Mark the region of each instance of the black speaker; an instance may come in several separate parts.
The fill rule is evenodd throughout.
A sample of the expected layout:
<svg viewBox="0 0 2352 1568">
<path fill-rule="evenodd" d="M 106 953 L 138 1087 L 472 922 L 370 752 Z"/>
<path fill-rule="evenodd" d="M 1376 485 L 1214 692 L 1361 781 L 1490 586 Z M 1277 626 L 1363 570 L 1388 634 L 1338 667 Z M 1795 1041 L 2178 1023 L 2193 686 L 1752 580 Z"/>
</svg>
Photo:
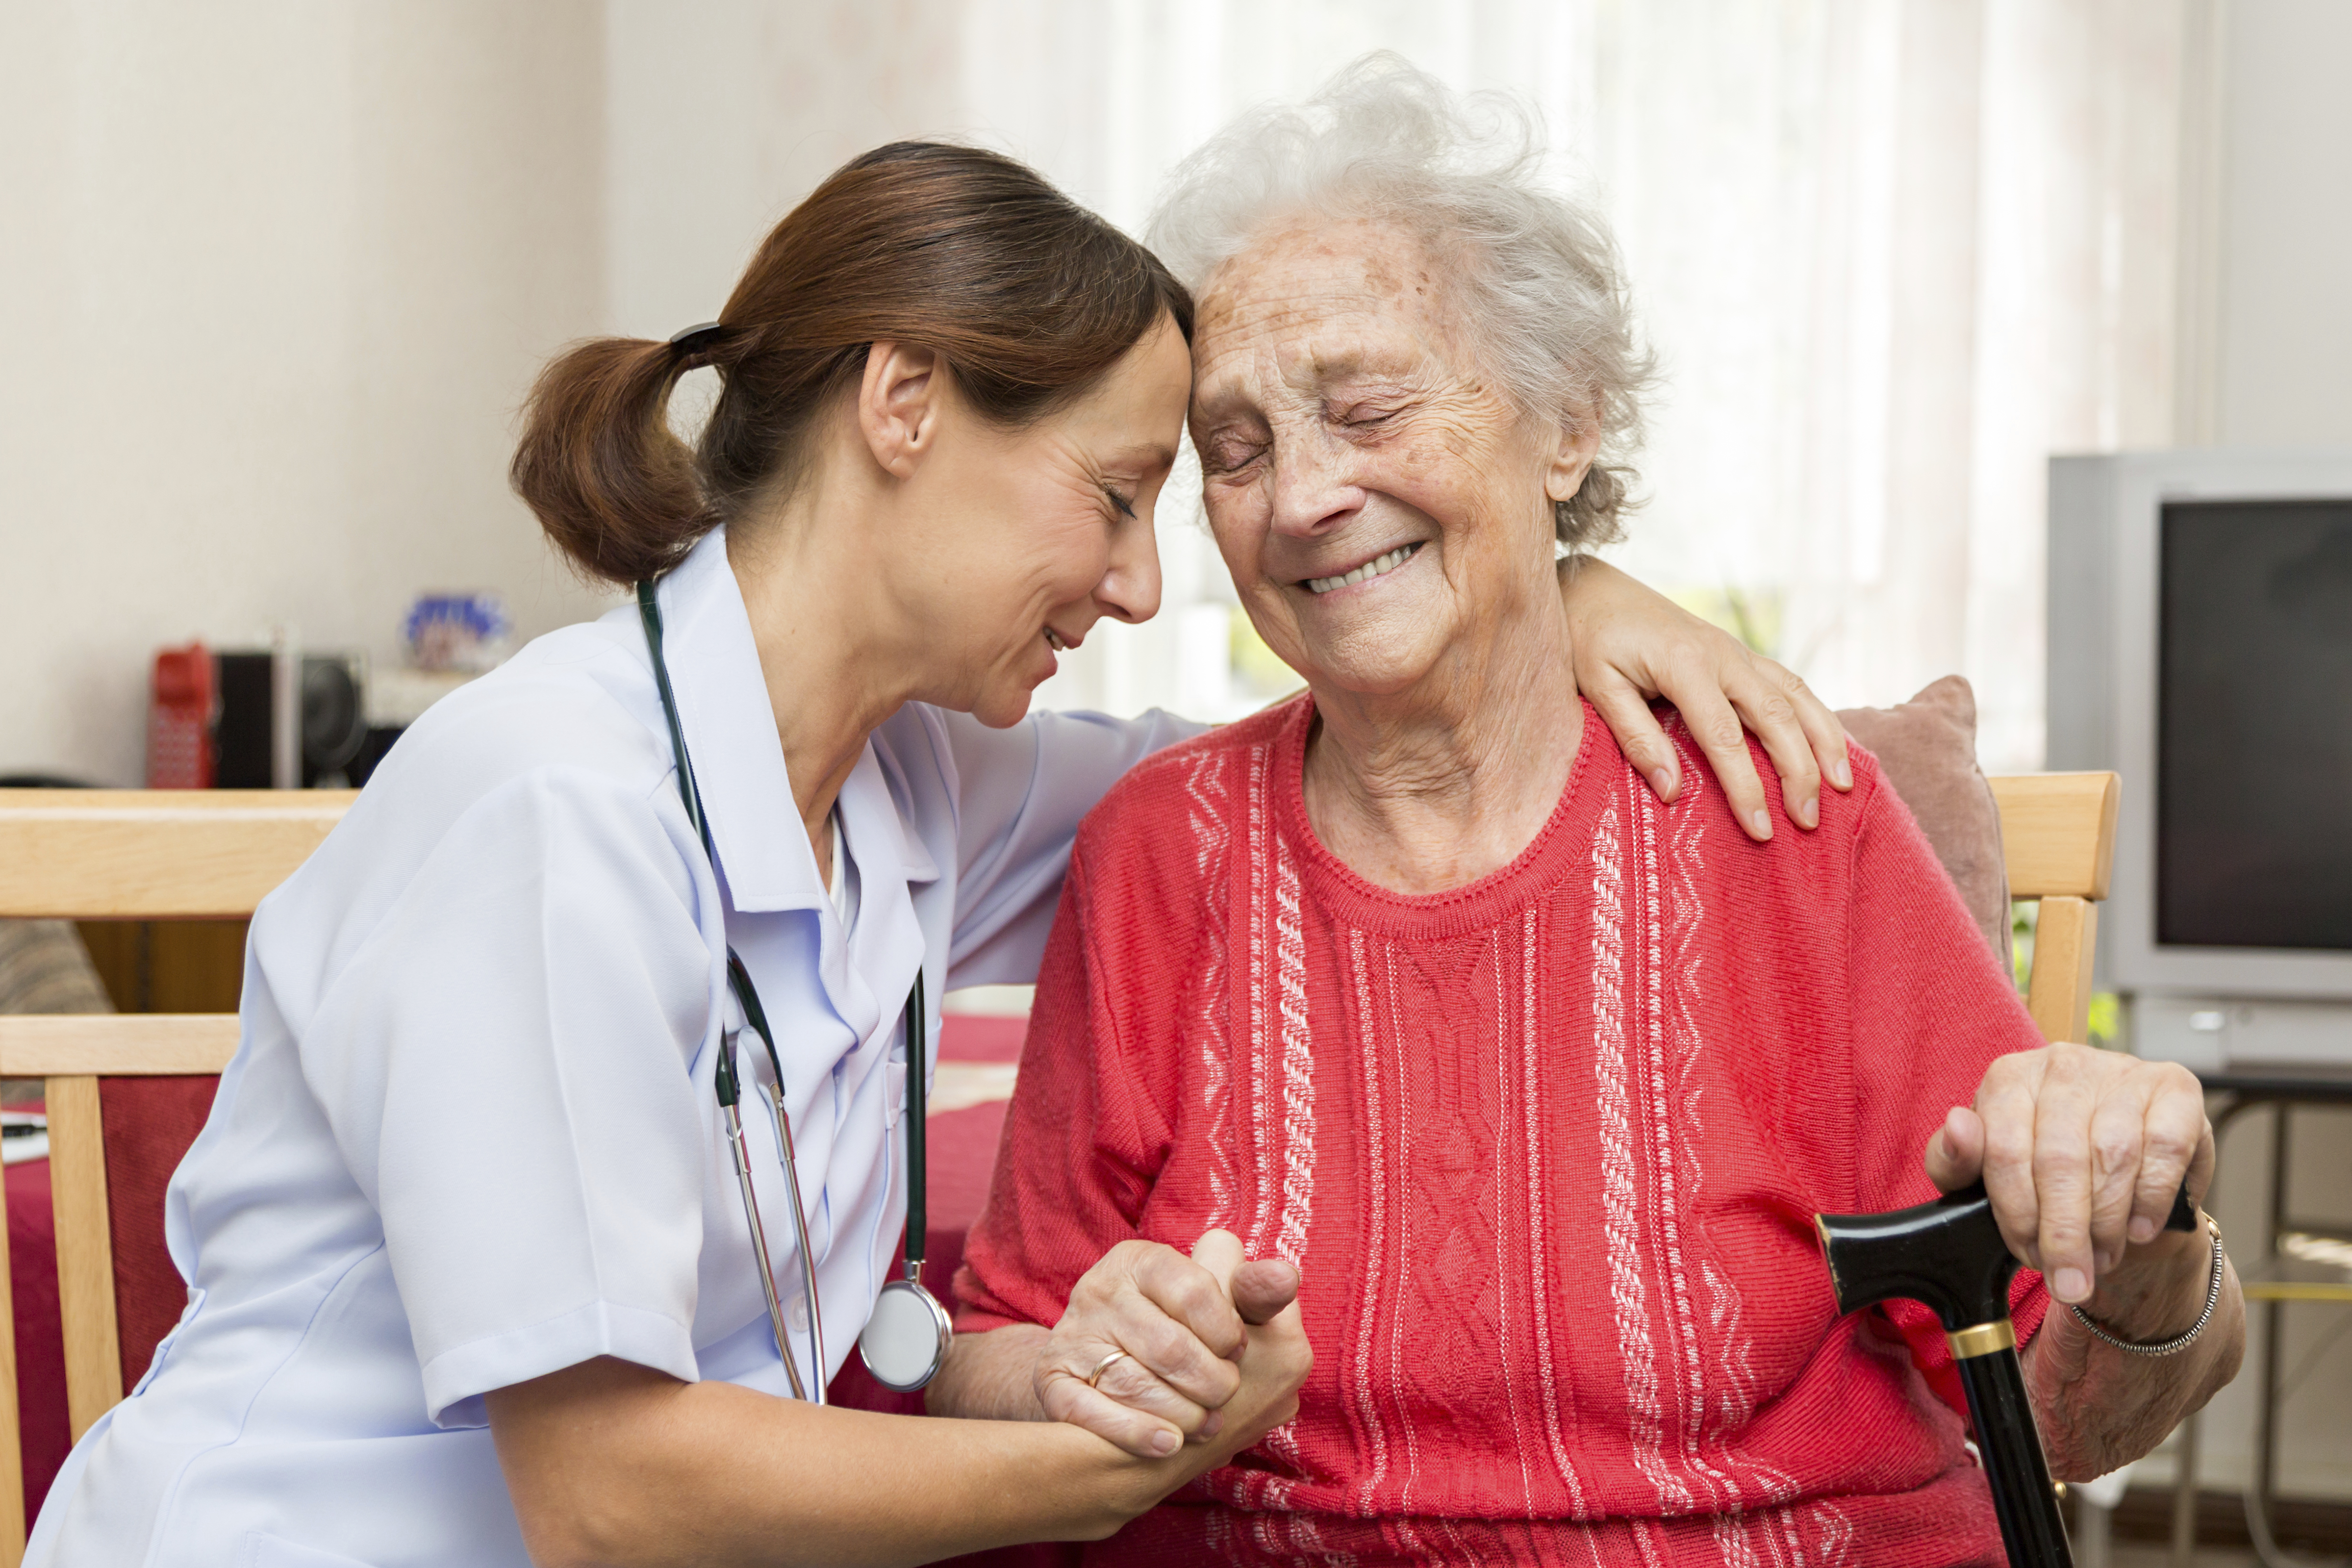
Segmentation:
<svg viewBox="0 0 2352 1568">
<path fill-rule="evenodd" d="M 302 657 L 296 733 L 301 787 L 341 784 L 368 738 L 362 701 L 361 666 L 353 656 L 308 653 Z M 268 789 L 273 787 L 274 654 L 262 650 L 226 652 L 215 654 L 218 708 L 214 728 L 215 789 Z"/>
</svg>

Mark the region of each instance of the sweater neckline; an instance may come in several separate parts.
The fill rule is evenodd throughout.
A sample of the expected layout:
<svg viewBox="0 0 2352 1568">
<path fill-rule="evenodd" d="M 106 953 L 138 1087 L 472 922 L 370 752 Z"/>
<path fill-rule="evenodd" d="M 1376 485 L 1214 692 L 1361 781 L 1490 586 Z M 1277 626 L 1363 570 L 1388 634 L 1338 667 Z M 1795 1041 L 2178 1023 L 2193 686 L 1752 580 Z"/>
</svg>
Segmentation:
<svg viewBox="0 0 2352 1568">
<path fill-rule="evenodd" d="M 1317 713 L 1311 692 L 1302 695 L 1277 739 L 1271 779 L 1276 825 L 1298 859 L 1302 879 L 1327 908 L 1351 925 L 1402 938 L 1446 938 L 1487 928 L 1527 907 L 1580 863 L 1600 814 L 1610 772 L 1601 753 L 1615 753 L 1614 744 L 1599 714 L 1580 694 L 1583 727 L 1567 780 L 1552 810 L 1531 840 L 1509 863 L 1473 882 L 1434 894 L 1408 894 L 1382 887 L 1357 873 L 1320 841 L 1306 810 L 1303 789 L 1304 757 Z"/>
</svg>

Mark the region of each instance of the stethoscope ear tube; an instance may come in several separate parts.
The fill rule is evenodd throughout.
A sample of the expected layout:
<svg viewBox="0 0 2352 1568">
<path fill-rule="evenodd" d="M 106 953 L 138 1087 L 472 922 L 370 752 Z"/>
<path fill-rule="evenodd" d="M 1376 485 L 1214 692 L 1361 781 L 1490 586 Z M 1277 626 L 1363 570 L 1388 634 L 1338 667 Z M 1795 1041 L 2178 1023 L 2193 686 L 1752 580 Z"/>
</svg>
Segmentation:
<svg viewBox="0 0 2352 1568">
<path fill-rule="evenodd" d="M 794 1398 L 808 1398 L 798 1366 L 789 1351 L 783 1314 L 774 1282 L 774 1274 L 751 1173 L 751 1164 L 740 1113 L 738 1082 L 734 1068 L 732 1045 L 722 1035 L 715 1074 L 727 1138 L 760 1274 L 764 1300 Z"/>
<path fill-rule="evenodd" d="M 809 1355 L 816 1368 L 816 1394 L 800 1394 L 800 1377 L 793 1377 L 793 1394 L 814 1404 L 825 1404 L 825 1319 L 816 1304 L 816 1254 L 809 1247 L 809 1206 L 800 1199 L 800 1155 L 793 1148 L 793 1121 L 783 1109 L 783 1059 L 776 1051 L 776 1039 L 767 1027 L 767 1009 L 760 1005 L 760 991 L 733 948 L 727 949 L 727 980 L 750 1028 L 767 1050 L 767 1106 L 776 1113 L 776 1143 L 783 1153 L 783 1188 L 793 1203 L 793 1240 L 800 1244 L 800 1299 L 809 1313 Z M 783 1319 L 776 1319 L 776 1352 L 790 1364 L 793 1355 L 783 1334 Z M 776 1273 L 768 1271 L 769 1299 L 776 1294 Z M 746 1192 L 751 1192 L 751 1176 L 746 1176 Z"/>
<path fill-rule="evenodd" d="M 825 1405 L 824 1371 L 829 1364 L 824 1350 L 821 1310 L 814 1276 L 815 1265 L 807 1226 L 806 1211 L 797 1174 L 796 1152 L 782 1094 L 782 1071 L 759 997 L 742 963 L 730 946 L 727 957 L 730 982 L 750 1025 L 761 1039 L 772 1064 L 769 1097 L 776 1124 L 795 1236 L 802 1263 L 803 1293 L 813 1359 L 814 1394 L 801 1395 L 795 1375 L 795 1395 Z M 791 1358 L 780 1320 L 777 1325 L 779 1349 L 789 1365 Z M 762 1260 L 771 1299 L 773 1295 L 773 1276 Z"/>
</svg>

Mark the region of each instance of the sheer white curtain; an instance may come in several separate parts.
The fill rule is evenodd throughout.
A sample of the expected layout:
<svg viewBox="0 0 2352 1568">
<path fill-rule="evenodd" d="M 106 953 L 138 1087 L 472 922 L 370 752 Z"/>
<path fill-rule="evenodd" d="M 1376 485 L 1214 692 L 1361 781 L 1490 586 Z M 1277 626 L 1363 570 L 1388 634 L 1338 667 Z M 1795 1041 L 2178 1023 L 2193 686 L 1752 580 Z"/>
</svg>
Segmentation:
<svg viewBox="0 0 2352 1568">
<path fill-rule="evenodd" d="M 1024 156 L 1124 225 L 1139 227 L 1168 168 L 1230 114 L 1262 98 L 1300 96 L 1366 49 L 1390 47 L 1461 87 L 1506 87 L 1534 100 L 1553 129 L 1557 177 L 1593 194 L 1613 221 L 1665 376 L 1642 465 L 1649 498 L 1615 556 L 1647 580 L 1744 627 L 1837 702 L 1888 702 L 1953 669 L 1976 682 L 1989 764 L 2033 767 L 2042 750 L 2043 471 L 2050 453 L 2165 444 L 2169 438 L 2184 0 L 1488 0 L 1442 6 L 1419 0 L 971 0 L 956 10 L 959 111 L 967 129 Z M 1105 627 L 1041 698 L 1132 707 L 1160 702 L 1206 715 L 1257 700 L 1228 684 L 1223 572 L 1196 526 L 1197 482 L 1181 484 L 1163 517 L 1170 611 L 1154 627 Z"/>
</svg>

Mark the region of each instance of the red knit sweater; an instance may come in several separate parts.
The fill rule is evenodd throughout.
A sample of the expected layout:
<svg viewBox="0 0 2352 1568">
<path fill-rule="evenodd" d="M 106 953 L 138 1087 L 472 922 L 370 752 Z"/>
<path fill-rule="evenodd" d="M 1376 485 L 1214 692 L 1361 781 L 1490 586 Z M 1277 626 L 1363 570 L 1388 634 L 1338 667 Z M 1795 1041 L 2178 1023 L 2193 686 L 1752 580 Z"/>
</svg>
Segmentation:
<svg viewBox="0 0 2352 1568">
<path fill-rule="evenodd" d="M 1949 1105 L 1968 1103 L 1989 1061 L 2041 1040 L 1910 815 L 1859 751 L 1852 795 L 1825 794 L 1820 829 L 1747 841 L 1680 725 L 1685 795 L 1661 806 L 1592 712 L 1559 808 L 1514 864 L 1443 895 L 1400 896 L 1358 878 L 1318 842 L 1304 813 L 1300 770 L 1313 709 L 1305 698 L 1158 755 L 1130 773 L 1083 826 L 1047 956 L 992 1193 L 957 1281 L 963 1329 L 1057 1321 L 1074 1281 L 1114 1242 L 1140 1236 L 1184 1249 L 1213 1225 L 1297 1264 L 1315 1364 L 1295 1422 L 1092 1552 L 1090 1561 L 1801 1565 L 2001 1562 L 1987 1488 L 1963 1447 L 1963 1423 L 1918 1370 L 1948 1359 L 1925 1309 L 1837 1318 L 1811 1225 L 1812 1213 L 1884 1209 L 1929 1198 L 1921 1150 Z M 2020 1276 L 2020 1333 L 2040 1322 L 2038 1277 Z"/>
</svg>

